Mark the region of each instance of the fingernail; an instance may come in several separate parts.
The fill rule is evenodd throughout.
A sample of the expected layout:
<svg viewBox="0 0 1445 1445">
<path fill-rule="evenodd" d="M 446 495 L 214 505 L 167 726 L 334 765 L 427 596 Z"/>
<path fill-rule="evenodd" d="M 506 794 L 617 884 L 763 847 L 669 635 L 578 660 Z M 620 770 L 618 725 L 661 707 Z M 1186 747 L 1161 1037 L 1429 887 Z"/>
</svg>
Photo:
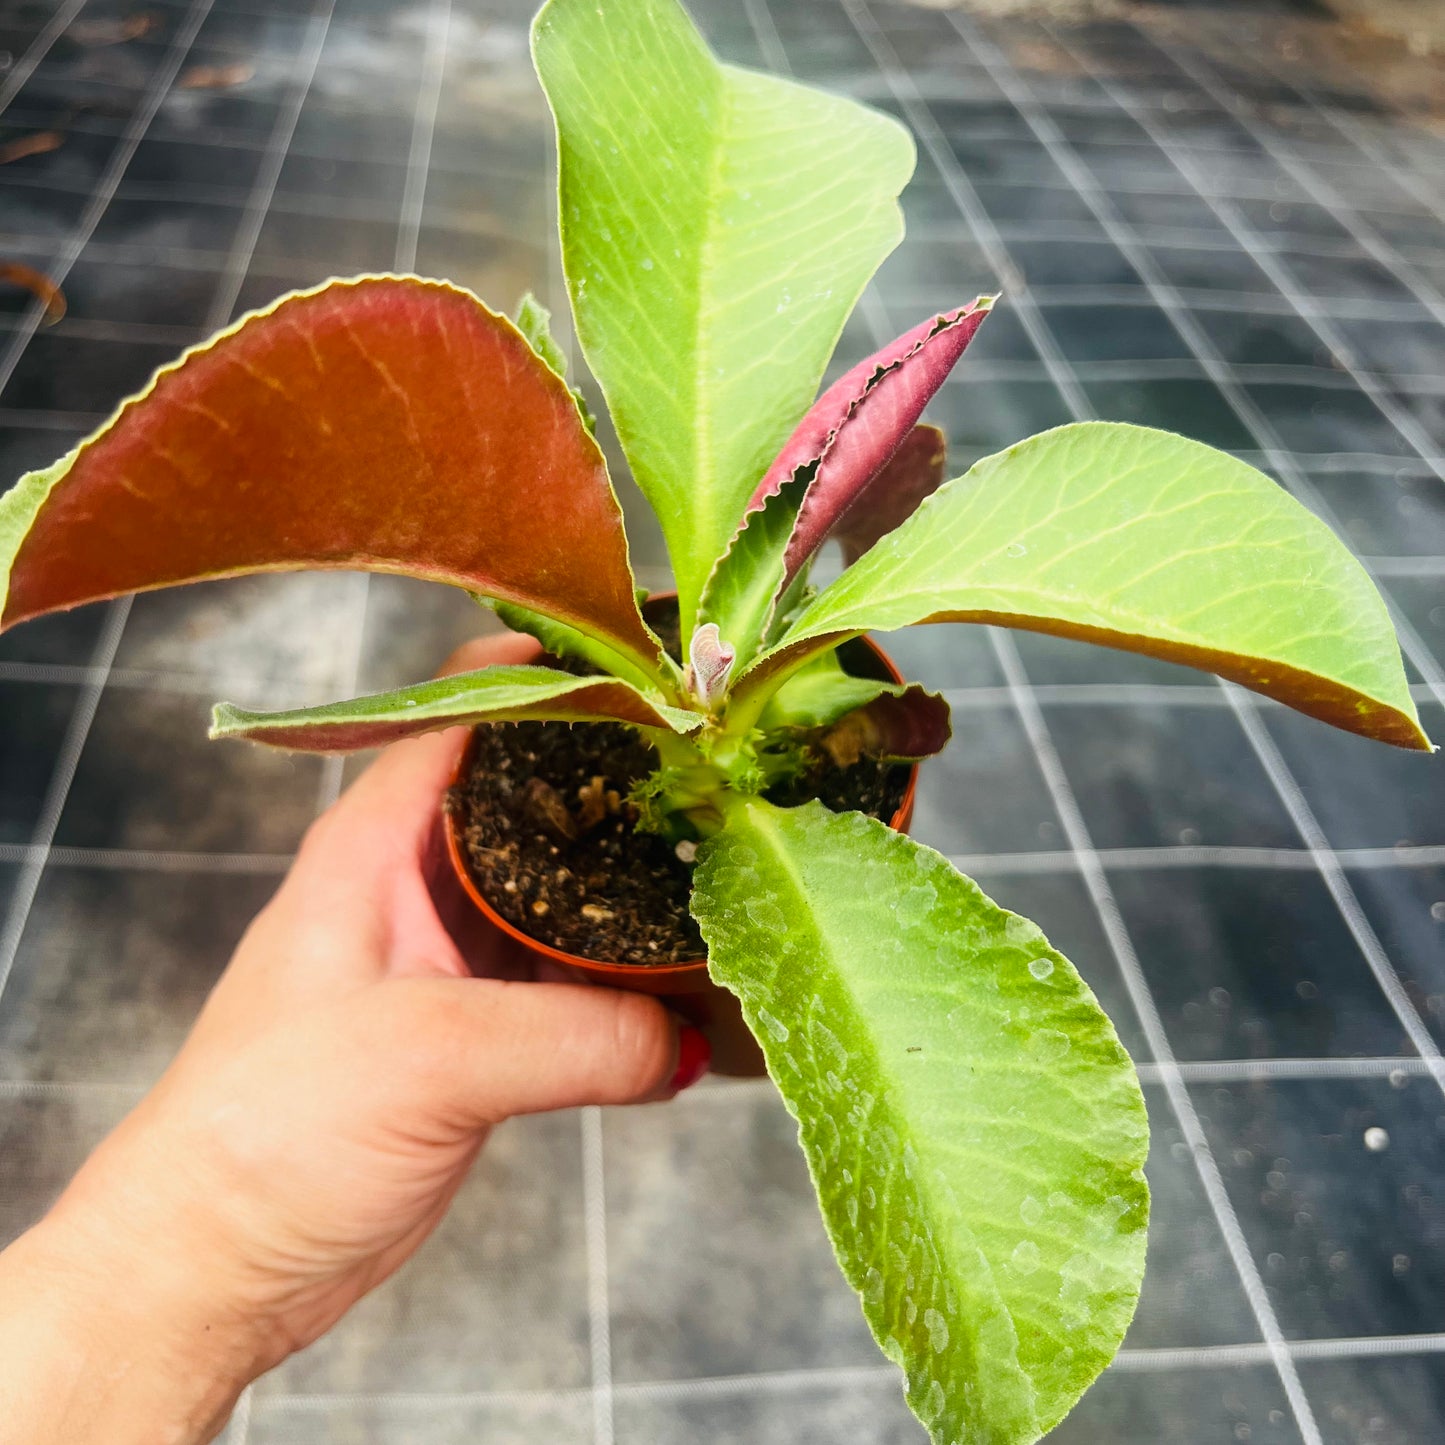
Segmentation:
<svg viewBox="0 0 1445 1445">
<path fill-rule="evenodd" d="M 691 1025 L 683 1025 L 679 1032 L 679 1045 L 678 1064 L 669 1085 L 669 1093 L 676 1094 L 698 1082 L 708 1070 L 711 1059 L 711 1046 L 702 1031 Z"/>
</svg>

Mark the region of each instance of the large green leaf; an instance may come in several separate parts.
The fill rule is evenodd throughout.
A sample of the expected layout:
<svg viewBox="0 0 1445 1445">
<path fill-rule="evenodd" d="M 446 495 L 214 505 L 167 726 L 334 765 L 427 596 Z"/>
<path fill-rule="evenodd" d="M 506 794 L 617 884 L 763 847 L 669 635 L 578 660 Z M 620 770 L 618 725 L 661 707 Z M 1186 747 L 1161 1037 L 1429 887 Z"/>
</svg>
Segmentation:
<svg viewBox="0 0 1445 1445">
<path fill-rule="evenodd" d="M 214 709 L 211 737 L 238 737 L 295 751 L 344 752 L 385 745 L 400 738 L 452 726 L 533 719 L 568 721 L 619 721 L 683 733 L 697 728 L 702 718 L 644 695 L 629 683 L 610 678 L 580 677 L 550 667 L 531 665 L 500 665 L 423 682 L 385 693 L 294 710 L 258 713 L 223 702 Z"/>
<path fill-rule="evenodd" d="M 1148 1123 L 1133 1066 L 1090 991 L 1033 924 L 997 907 L 939 855 L 859 814 L 834 815 L 817 803 L 783 811 L 754 798 L 733 808 L 725 829 L 702 847 L 693 903 L 716 979 L 737 993 L 800 1135 L 837 1257 L 884 1352 L 905 1368 L 907 1399 L 939 1445 L 1022 1445 L 1053 1427 L 1113 1356 L 1134 1311 L 1144 1264 L 1148 1195 L 1143 1175 Z"/>
<path fill-rule="evenodd" d="M 913 170 L 913 142 L 898 122 L 855 103 L 780 79 L 718 64 L 675 0 L 550 0 L 533 25 L 533 56 L 557 122 L 563 255 L 581 345 L 604 391 L 636 480 L 660 517 L 677 578 L 685 637 L 690 633 L 700 587 L 735 531 L 751 493 L 811 400 L 847 316 L 875 268 L 903 235 L 895 198 Z"/>
<path fill-rule="evenodd" d="M 1089 422 L 1051 430 L 977 463 L 965 476 L 948 483 L 809 604 L 777 647 L 734 685 L 742 696 L 755 695 L 796 662 L 841 636 L 934 621 L 984 621 L 1073 637 L 1204 668 L 1344 729 L 1409 748 L 1431 747 L 1420 727 L 1386 606 L 1364 570 L 1329 529 L 1264 474 L 1226 454 L 1174 434 L 1122 424 Z"/>
</svg>

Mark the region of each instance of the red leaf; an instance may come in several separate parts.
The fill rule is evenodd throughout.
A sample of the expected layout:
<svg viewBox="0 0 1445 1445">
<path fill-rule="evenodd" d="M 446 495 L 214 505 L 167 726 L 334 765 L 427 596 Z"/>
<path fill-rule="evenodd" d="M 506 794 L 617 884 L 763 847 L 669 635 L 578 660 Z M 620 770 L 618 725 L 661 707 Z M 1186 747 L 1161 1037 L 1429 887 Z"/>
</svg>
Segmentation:
<svg viewBox="0 0 1445 1445">
<path fill-rule="evenodd" d="M 799 469 L 816 467 L 786 552 L 786 581 L 791 578 L 863 496 L 910 433 L 926 405 L 944 381 L 993 305 L 993 298 L 983 297 L 966 306 L 923 322 L 848 372 L 817 401 L 777 457 L 750 501 L 747 512 L 755 511 Z"/>
<path fill-rule="evenodd" d="M 267 570 L 331 567 L 409 573 L 521 604 L 606 639 L 633 657 L 656 660 L 657 648 L 637 610 L 621 515 L 601 453 L 583 425 L 564 381 L 539 360 L 516 329 L 469 293 L 440 282 L 375 276 L 286 297 L 159 373 L 146 393 L 124 404 L 110 424 L 49 473 L 32 474 L 25 485 L 49 489 L 14 559 L 3 626 L 75 604 L 188 581 Z"/>
<path fill-rule="evenodd" d="M 915 426 L 899 448 L 856 501 L 836 523 L 831 534 L 842 543 L 846 565 L 851 565 L 878 541 L 903 523 L 945 480 L 946 440 L 942 431 L 931 425 Z"/>
</svg>

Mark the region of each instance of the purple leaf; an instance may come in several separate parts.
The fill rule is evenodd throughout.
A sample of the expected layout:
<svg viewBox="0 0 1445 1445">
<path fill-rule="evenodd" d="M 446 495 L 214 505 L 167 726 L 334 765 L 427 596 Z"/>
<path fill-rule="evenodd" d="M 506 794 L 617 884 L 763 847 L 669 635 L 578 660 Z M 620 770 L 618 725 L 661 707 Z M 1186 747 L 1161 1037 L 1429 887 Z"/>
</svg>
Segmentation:
<svg viewBox="0 0 1445 1445">
<path fill-rule="evenodd" d="M 746 509 L 754 512 L 798 470 L 812 466 L 814 474 L 787 549 L 785 585 L 849 512 L 859 505 L 905 439 L 994 304 L 994 297 L 980 297 L 968 306 L 926 320 L 848 372 L 818 400 L 776 458 Z"/>
<path fill-rule="evenodd" d="M 913 685 L 897 695 L 884 693 L 869 703 L 845 715 L 821 737 L 821 745 L 839 767 L 850 766 L 864 755 L 887 760 L 914 761 L 939 753 L 951 738 L 950 708 L 944 698 Z"/>
<path fill-rule="evenodd" d="M 882 538 L 902 524 L 945 480 L 946 440 L 942 430 L 928 425 L 917 425 L 910 432 L 890 460 L 834 526 L 830 535 L 841 542 L 846 566 L 850 566 Z"/>
</svg>

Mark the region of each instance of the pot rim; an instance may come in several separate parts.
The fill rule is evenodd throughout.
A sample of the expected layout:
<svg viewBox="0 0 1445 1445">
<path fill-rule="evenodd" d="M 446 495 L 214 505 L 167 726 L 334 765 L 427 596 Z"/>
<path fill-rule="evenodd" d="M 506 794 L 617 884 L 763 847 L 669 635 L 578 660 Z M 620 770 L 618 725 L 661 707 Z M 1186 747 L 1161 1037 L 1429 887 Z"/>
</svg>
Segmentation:
<svg viewBox="0 0 1445 1445">
<path fill-rule="evenodd" d="M 607 977 L 664 980 L 707 974 L 707 957 L 671 963 L 610 963 L 569 953 L 528 935 L 501 915 L 483 895 L 471 871 L 461 839 L 460 817 L 443 801 L 443 819 L 447 850 L 454 872 L 470 900 L 493 925 L 531 951 L 568 967 Z M 896 832 L 906 832 L 914 810 L 920 763 L 912 763 L 903 797 L 888 826 Z M 447 796 L 468 775 L 476 743 L 476 729 L 474 725 L 452 773 Z M 907 681 L 883 648 L 865 635 L 857 638 L 877 657 L 893 682 L 902 686 Z M 656 593 L 647 600 L 665 600 L 672 594 Z"/>
</svg>

